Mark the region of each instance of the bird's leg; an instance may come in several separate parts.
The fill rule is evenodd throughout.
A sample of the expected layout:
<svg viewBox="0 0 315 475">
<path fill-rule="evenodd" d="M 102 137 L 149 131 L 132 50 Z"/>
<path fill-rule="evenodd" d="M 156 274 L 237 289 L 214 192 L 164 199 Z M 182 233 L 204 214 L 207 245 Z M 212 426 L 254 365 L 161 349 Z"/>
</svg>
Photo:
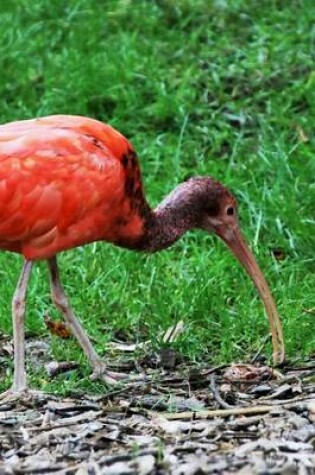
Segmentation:
<svg viewBox="0 0 315 475">
<path fill-rule="evenodd" d="M 20 393 L 26 390 L 27 387 L 25 365 L 25 330 L 24 326 L 25 312 L 25 305 L 27 286 L 31 273 L 33 262 L 26 260 L 23 265 L 22 271 L 13 297 L 12 304 L 13 329 L 14 351 L 14 375 L 12 389 L 12 393 Z"/>
<path fill-rule="evenodd" d="M 99 378 L 110 384 L 117 382 L 117 380 L 126 378 L 128 375 L 106 371 L 106 364 L 99 356 L 94 349 L 89 338 L 70 306 L 68 297 L 67 296 L 60 281 L 56 257 L 55 256 L 47 260 L 49 268 L 51 289 L 52 300 L 55 305 L 62 313 L 71 331 L 78 341 L 89 361 L 93 369 L 93 373 L 91 377 L 95 379 Z"/>
<path fill-rule="evenodd" d="M 13 336 L 14 354 L 14 368 L 13 383 L 10 389 L 0 395 L 0 404 L 14 403 L 18 399 L 21 403 L 24 399 L 28 400 L 31 398 L 42 398 L 42 392 L 28 389 L 25 366 L 25 330 L 24 326 L 27 288 L 28 283 L 31 273 L 33 261 L 29 260 L 25 260 L 22 270 L 12 301 Z"/>
</svg>

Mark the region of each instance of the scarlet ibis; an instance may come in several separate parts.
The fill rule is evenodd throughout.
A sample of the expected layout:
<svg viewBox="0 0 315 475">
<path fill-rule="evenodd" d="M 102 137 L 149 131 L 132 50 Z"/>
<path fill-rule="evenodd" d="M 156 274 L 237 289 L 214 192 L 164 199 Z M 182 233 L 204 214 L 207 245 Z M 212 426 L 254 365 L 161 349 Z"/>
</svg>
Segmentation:
<svg viewBox="0 0 315 475">
<path fill-rule="evenodd" d="M 130 142 L 111 126 L 89 118 L 77 116 L 56 115 L 36 119 L 14 122 L 0 126 L 0 249 L 23 254 L 24 264 L 12 303 L 14 346 L 14 371 L 12 392 L 21 393 L 27 389 L 25 365 L 24 318 L 27 286 L 34 261 L 46 259 L 49 269 L 52 301 L 61 312 L 92 366 L 94 376 L 109 382 L 119 379 L 119 374 L 107 371 L 105 364 L 95 351 L 87 335 L 70 306 L 69 301 L 60 282 L 56 256 L 59 252 L 95 241 L 107 241 L 119 246 L 137 251 L 155 252 L 169 247 L 187 231 L 194 228 L 216 233 L 229 247 L 245 268 L 259 291 L 269 319 L 272 338 L 274 363 L 281 363 L 284 359 L 284 345 L 281 325 L 276 308 L 267 284 L 238 227 L 236 200 L 224 186 L 210 177 L 200 177 L 192 178 L 176 187 L 155 210 L 151 209 L 144 195 L 137 156 Z"/>
</svg>

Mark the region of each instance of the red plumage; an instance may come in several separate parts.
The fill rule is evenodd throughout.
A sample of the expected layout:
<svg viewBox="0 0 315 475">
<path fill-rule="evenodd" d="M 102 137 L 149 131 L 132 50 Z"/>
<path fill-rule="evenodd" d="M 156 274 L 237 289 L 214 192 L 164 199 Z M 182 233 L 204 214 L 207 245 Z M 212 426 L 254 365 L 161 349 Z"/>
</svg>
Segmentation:
<svg viewBox="0 0 315 475">
<path fill-rule="evenodd" d="M 145 206 L 138 163 L 132 147 L 128 140 L 110 126 L 88 118 L 73 116 L 52 116 L 50 117 L 11 123 L 0 127 L 0 248 L 21 253 L 27 259 L 40 259 L 47 258 L 63 250 L 93 241 L 104 240 L 112 242 L 137 239 L 143 231 L 143 221 L 134 201 L 135 195 L 141 206 Z"/>
<path fill-rule="evenodd" d="M 48 261 L 52 299 L 57 308 L 61 311 L 71 331 L 77 339 L 92 367 L 94 376 L 111 383 L 122 375 L 107 371 L 105 363 L 96 353 L 86 333 L 72 310 L 59 278 L 56 255 L 61 251 L 94 241 L 103 240 L 131 249 L 153 252 L 168 248 L 187 231 L 194 228 L 202 229 L 210 233 L 215 232 L 229 247 L 245 268 L 255 284 L 264 302 L 271 329 L 274 362 L 282 362 L 284 358 L 284 347 L 281 324 L 267 284 L 250 250 L 244 241 L 238 226 L 237 210 L 235 198 L 223 185 L 209 177 L 195 177 L 177 186 L 154 211 L 150 208 L 143 193 L 140 170 L 136 154 L 128 140 L 110 126 L 85 117 L 57 115 L 43 118 L 11 123 L 0 127 L 0 249 L 21 253 L 25 259 L 21 275 L 12 303 L 14 346 L 14 375 L 12 391 L 20 394 L 27 389 L 25 366 L 25 347 L 24 324 L 26 292 L 33 260 L 44 259 Z"/>
</svg>

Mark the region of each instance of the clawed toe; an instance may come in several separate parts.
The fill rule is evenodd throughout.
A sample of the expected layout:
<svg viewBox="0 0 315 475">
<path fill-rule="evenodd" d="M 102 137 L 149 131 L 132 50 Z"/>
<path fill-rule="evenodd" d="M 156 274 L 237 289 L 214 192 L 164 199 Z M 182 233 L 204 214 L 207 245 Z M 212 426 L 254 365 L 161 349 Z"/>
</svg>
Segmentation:
<svg viewBox="0 0 315 475">
<path fill-rule="evenodd" d="M 46 396 L 45 395 L 42 391 L 38 391 L 29 389 L 25 389 L 20 391 L 16 391 L 11 388 L 0 395 L 0 406 L 11 404 L 18 402 L 27 402 L 34 401 L 32 400 L 38 401 L 44 398 Z"/>
<path fill-rule="evenodd" d="M 113 372 L 111 371 L 107 371 L 106 366 L 106 364 L 102 361 L 95 363 L 93 367 L 93 372 L 90 377 L 93 381 L 98 379 L 103 381 L 106 383 L 111 385 L 116 384 L 120 381 L 129 379 L 127 374 Z"/>
<path fill-rule="evenodd" d="M 122 381 L 131 382 L 134 378 L 128 374 L 111 371 L 108 371 L 105 361 L 99 361 L 93 365 L 93 372 L 90 377 L 93 381 L 98 379 L 110 385 L 116 384 Z M 140 376 L 135 379 L 142 379 Z"/>
</svg>

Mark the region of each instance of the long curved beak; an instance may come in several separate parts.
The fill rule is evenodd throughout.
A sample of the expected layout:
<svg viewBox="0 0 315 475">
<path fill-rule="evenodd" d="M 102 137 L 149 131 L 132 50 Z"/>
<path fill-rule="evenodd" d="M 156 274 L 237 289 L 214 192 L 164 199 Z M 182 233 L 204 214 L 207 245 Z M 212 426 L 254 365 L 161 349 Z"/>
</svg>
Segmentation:
<svg viewBox="0 0 315 475">
<path fill-rule="evenodd" d="M 273 360 L 274 364 L 282 364 L 285 358 L 285 351 L 282 327 L 275 304 L 266 281 L 251 251 L 247 245 L 239 229 L 237 227 L 233 229 L 229 228 L 221 228 L 215 230 L 216 234 L 223 240 L 247 271 L 258 290 L 264 304 L 269 321 L 272 339 L 273 351 Z"/>
</svg>

